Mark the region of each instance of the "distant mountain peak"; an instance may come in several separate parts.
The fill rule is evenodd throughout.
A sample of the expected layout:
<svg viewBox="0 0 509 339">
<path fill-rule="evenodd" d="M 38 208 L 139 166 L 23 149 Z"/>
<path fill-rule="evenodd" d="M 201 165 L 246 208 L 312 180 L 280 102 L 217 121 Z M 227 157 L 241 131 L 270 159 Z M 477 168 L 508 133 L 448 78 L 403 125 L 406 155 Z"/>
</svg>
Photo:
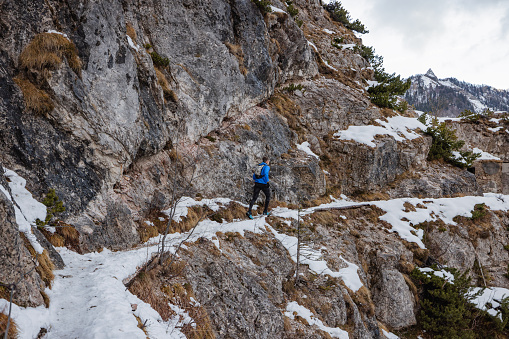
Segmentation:
<svg viewBox="0 0 509 339">
<path fill-rule="evenodd" d="M 472 84 L 452 78 L 439 79 L 430 68 L 426 74 L 421 74 L 410 77 L 411 81 L 410 89 L 405 94 L 405 99 L 419 111 L 432 112 L 440 116 L 456 117 L 463 111 L 468 109 L 479 113 L 487 109 L 494 111 L 509 111 L 509 91 L 499 90 L 486 85 L 481 86 Z"/>
<path fill-rule="evenodd" d="M 438 80 L 437 76 L 434 73 L 431 68 L 429 69 L 428 70 L 425 75 L 430 78 L 435 79 L 433 80 Z"/>
</svg>

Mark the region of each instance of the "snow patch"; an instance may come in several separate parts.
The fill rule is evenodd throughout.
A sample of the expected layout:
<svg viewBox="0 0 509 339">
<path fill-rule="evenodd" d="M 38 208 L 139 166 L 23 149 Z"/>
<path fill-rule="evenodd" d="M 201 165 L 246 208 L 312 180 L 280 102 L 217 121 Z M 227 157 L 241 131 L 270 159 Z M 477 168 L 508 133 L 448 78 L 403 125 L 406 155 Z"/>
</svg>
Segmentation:
<svg viewBox="0 0 509 339">
<path fill-rule="evenodd" d="M 312 312 L 308 309 L 294 301 L 288 303 L 284 315 L 293 320 L 297 316 L 303 318 L 311 326 L 315 325 L 321 330 L 328 333 L 331 337 L 343 339 L 348 339 L 349 337 L 348 332 L 339 328 L 335 328 L 329 327 L 324 325 L 322 321 L 314 316 Z"/>
<path fill-rule="evenodd" d="M 70 40 L 66 34 L 55 30 L 48 30 L 47 33 L 53 34 L 57 34 L 61 35 L 66 38 L 66 39 L 70 41 Z"/>
<path fill-rule="evenodd" d="M 319 156 L 314 153 L 310 148 L 309 146 L 310 146 L 309 142 L 306 141 L 299 145 L 298 143 L 296 148 L 302 151 L 303 151 L 309 155 L 314 157 L 318 159 L 319 159 Z"/>
<path fill-rule="evenodd" d="M 450 283 L 454 283 L 454 275 L 447 271 L 443 269 L 441 270 L 435 270 L 431 268 L 427 267 L 423 268 L 418 268 L 418 270 L 424 273 L 429 276 L 434 275 L 441 278 Z"/>
<path fill-rule="evenodd" d="M 499 308 L 501 300 L 509 297 L 509 289 L 498 287 L 491 287 L 484 289 L 484 291 L 472 301 L 479 309 L 487 311 L 491 315 L 497 317 L 502 321 L 502 315 Z M 477 287 L 472 289 L 470 293 L 473 295 L 479 292 L 482 288 Z"/>
<path fill-rule="evenodd" d="M 128 43 L 129 43 L 129 46 L 138 52 L 139 51 L 139 47 L 135 44 L 129 35 L 126 35 Z"/>
<path fill-rule="evenodd" d="M 318 53 L 318 50 L 315 44 L 310 41 L 307 41 L 309 45 L 313 47 L 316 52 Z"/>
<path fill-rule="evenodd" d="M 324 28 L 323 31 L 328 34 L 335 34 L 337 33 L 333 31 L 326 28 Z"/>
<path fill-rule="evenodd" d="M 501 126 L 498 127 L 494 128 L 487 128 L 488 130 L 494 133 L 495 133 L 501 130 L 502 129 L 504 128 Z"/>
<path fill-rule="evenodd" d="M 391 339 L 399 339 L 401 338 L 391 332 L 387 332 L 386 330 L 382 329 L 383 334 L 386 338 Z"/>
<path fill-rule="evenodd" d="M 286 13 L 285 11 L 281 9 L 271 5 L 270 7 L 272 11 L 272 12 L 285 13 Z"/>
<path fill-rule="evenodd" d="M 31 193 L 25 188 L 26 184 L 26 180 L 11 170 L 4 168 L 4 175 L 7 180 L 12 193 L 12 197 L 9 193 L 7 189 L 0 185 L 0 190 L 6 195 L 9 200 L 14 202 L 13 205 L 15 212 L 16 222 L 18 225 L 20 231 L 24 233 L 37 253 L 42 254 L 43 250 L 42 246 L 38 242 L 35 236 L 32 232 L 31 227 L 36 225 L 36 219 L 45 220 L 46 216 L 46 206 L 33 198 Z"/>
<path fill-rule="evenodd" d="M 372 147 L 376 147 L 375 140 L 375 135 L 387 135 L 393 137 L 396 141 L 412 140 L 421 137 L 421 135 L 413 131 L 418 129 L 425 130 L 426 126 L 420 122 L 415 118 L 411 118 L 399 116 L 388 118 L 388 122 L 378 119 L 375 121 L 382 126 L 374 126 L 370 125 L 364 126 L 351 126 L 346 130 L 339 131 L 334 134 L 334 136 L 342 140 L 352 140 Z"/>
<path fill-rule="evenodd" d="M 478 148 L 473 148 L 473 153 L 481 154 L 481 156 L 476 160 L 501 160 L 500 158 L 493 155 L 489 153 L 483 151 Z"/>
</svg>

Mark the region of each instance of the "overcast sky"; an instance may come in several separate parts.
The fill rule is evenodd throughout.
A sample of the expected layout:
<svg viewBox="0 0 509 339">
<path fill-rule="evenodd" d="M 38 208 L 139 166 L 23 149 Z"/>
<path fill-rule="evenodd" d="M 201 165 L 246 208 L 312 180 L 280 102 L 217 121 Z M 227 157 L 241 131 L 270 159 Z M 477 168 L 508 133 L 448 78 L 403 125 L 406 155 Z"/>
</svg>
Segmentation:
<svg viewBox="0 0 509 339">
<path fill-rule="evenodd" d="M 485 84 L 501 89 L 509 89 L 509 0 L 422 0 L 418 1 L 400 0 L 341 0 L 342 4 L 350 13 L 353 19 L 360 19 L 370 32 L 362 36 L 363 44 L 375 47 L 376 53 L 384 57 L 384 66 L 389 73 L 395 72 L 405 77 L 415 74 L 422 74 L 431 68 L 439 78 L 452 77 L 475 84 Z"/>
</svg>

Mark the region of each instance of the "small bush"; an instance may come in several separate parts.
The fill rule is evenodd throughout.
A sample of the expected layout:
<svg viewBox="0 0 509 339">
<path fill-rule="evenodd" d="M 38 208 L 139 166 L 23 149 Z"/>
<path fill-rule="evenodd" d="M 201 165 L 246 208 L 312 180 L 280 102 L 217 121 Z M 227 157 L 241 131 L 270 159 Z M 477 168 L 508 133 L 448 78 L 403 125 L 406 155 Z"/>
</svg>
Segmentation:
<svg viewBox="0 0 509 339">
<path fill-rule="evenodd" d="M 160 56 L 157 52 L 154 51 L 150 53 L 154 66 L 163 68 L 168 67 L 170 62 L 169 58 L 164 57 Z"/>
<path fill-rule="evenodd" d="M 283 90 L 290 92 L 294 92 L 294 91 L 298 90 L 302 91 L 304 89 L 303 85 L 299 84 L 295 85 L 296 84 L 291 84 L 288 86 L 283 88 Z"/>
<path fill-rule="evenodd" d="M 54 189 L 50 189 L 46 195 L 42 202 L 46 206 L 47 214 L 45 220 L 41 221 L 40 219 L 36 219 L 37 226 L 41 227 L 54 224 L 55 220 L 53 219 L 56 215 L 64 212 L 65 210 L 63 203 L 56 194 Z"/>
<path fill-rule="evenodd" d="M 37 114 L 43 115 L 49 113 L 54 109 L 54 104 L 49 95 L 44 91 L 38 88 L 28 80 L 21 78 L 14 78 L 14 82 L 19 86 L 22 92 L 26 109 L 32 111 Z"/>
<path fill-rule="evenodd" d="M 467 120 L 474 122 L 476 122 L 483 118 L 488 118 L 493 116 L 494 112 L 488 109 L 486 109 L 481 113 L 473 112 L 469 110 L 464 110 L 464 111 L 460 113 L 458 117 Z"/>
<path fill-rule="evenodd" d="M 471 121 L 475 121 L 474 122 L 479 120 L 481 116 L 481 114 L 473 112 L 469 110 L 465 110 L 461 112 L 458 117 L 461 118 Z"/>
<path fill-rule="evenodd" d="M 429 161 L 442 159 L 454 165 L 462 168 L 471 167 L 474 160 L 478 158 L 481 154 L 475 154 L 468 151 L 459 151 L 464 146 L 464 140 L 459 140 L 455 133 L 456 131 L 449 128 L 445 122 L 439 123 L 437 118 L 433 117 L 425 132 L 428 135 L 432 136 L 433 141 L 428 156 Z M 427 122 L 427 114 L 425 113 L 419 117 L 419 121 L 423 122 Z M 459 152 L 459 158 L 453 153 L 458 151 Z"/>
<path fill-rule="evenodd" d="M 292 18 L 298 15 L 299 10 L 293 6 L 293 1 L 288 0 L 286 1 L 287 9 L 288 12 Z"/>
<path fill-rule="evenodd" d="M 343 47 L 340 45 L 344 43 L 344 39 L 341 37 L 334 37 L 331 41 L 331 45 L 334 47 L 340 49 L 341 51 Z"/>
<path fill-rule="evenodd" d="M 360 45 L 362 46 L 355 46 L 354 51 L 363 57 L 367 61 L 369 62 L 374 69 L 374 78 L 378 83 L 377 85 L 368 88 L 368 94 L 372 103 L 380 107 L 385 107 L 391 109 L 396 109 L 400 111 L 405 110 L 405 106 L 401 106 L 397 104 L 397 96 L 402 95 L 410 88 L 411 83 L 411 79 L 403 80 L 399 75 L 386 73 L 383 64 L 383 57 L 375 54 L 375 51 L 372 47 Z"/>
<path fill-rule="evenodd" d="M 267 13 L 273 12 L 272 11 L 271 6 L 271 2 L 268 0 L 252 0 L 259 9 L 262 14 L 264 15 Z"/>
<path fill-rule="evenodd" d="M 487 213 L 487 209 L 485 203 L 480 203 L 482 204 L 477 204 L 474 206 L 474 210 L 471 211 L 472 217 L 471 215 L 471 220 L 475 220 L 483 218 Z"/>
</svg>

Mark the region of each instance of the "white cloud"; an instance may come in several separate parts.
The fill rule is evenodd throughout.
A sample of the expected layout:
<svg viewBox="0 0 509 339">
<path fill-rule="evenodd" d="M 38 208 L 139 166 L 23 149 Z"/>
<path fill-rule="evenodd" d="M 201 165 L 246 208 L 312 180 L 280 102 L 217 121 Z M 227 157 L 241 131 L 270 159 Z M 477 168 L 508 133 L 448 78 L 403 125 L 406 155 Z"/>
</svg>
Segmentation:
<svg viewBox="0 0 509 339">
<path fill-rule="evenodd" d="M 363 37 L 364 44 L 374 46 L 377 53 L 384 57 L 384 64 L 388 72 L 395 72 L 406 77 L 414 74 L 426 72 L 431 67 L 440 78 L 455 77 L 461 80 L 479 84 L 487 84 L 498 88 L 509 89 L 509 71 L 506 65 L 509 55 L 509 0 L 433 0 L 413 2 L 402 0 L 343 0 L 342 4 L 351 14 L 353 19 L 359 18 L 371 32 Z"/>
</svg>

